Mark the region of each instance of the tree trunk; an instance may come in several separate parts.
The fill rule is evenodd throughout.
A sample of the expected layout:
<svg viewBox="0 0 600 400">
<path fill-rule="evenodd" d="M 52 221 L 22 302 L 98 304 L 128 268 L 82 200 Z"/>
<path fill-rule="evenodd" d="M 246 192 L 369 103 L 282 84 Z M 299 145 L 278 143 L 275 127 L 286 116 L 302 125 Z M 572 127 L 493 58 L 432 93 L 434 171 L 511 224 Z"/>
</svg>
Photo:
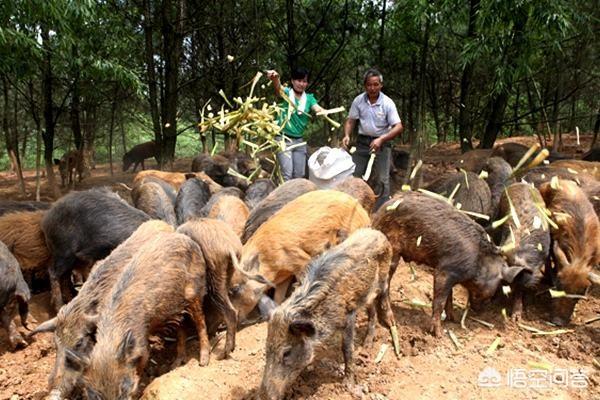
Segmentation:
<svg viewBox="0 0 600 400">
<path fill-rule="evenodd" d="M 144 16 L 143 25 L 145 42 L 144 53 L 146 64 L 146 75 L 149 95 L 148 99 L 154 133 L 154 140 L 159 149 L 162 147 L 162 130 L 160 120 L 158 101 L 158 94 L 156 68 L 154 60 L 153 29 L 153 19 L 150 4 L 150 0 L 144 0 L 143 5 L 143 12 Z M 161 165 L 160 155 L 159 151 L 159 169 Z"/>
<path fill-rule="evenodd" d="M 379 38 L 378 63 L 380 67 L 382 66 L 384 58 L 385 29 L 386 15 L 386 9 L 387 1 L 382 1 L 381 22 Z"/>
<path fill-rule="evenodd" d="M 164 80 L 165 98 L 161 108 L 162 113 L 163 133 L 163 141 L 161 149 L 161 161 L 163 166 L 167 165 L 172 169 L 174 159 L 177 134 L 178 81 L 182 44 L 182 18 L 183 0 L 176 0 L 174 3 L 170 0 L 165 0 L 163 5 L 162 24 L 163 46 L 163 55 L 165 62 Z"/>
<path fill-rule="evenodd" d="M 109 160 L 110 172 L 111 176 L 114 176 L 113 161 L 113 145 L 114 129 L 115 117 L 117 105 L 116 97 L 118 96 L 116 92 L 111 103 L 111 116 L 109 129 L 108 146 Z"/>
<path fill-rule="evenodd" d="M 43 54 L 42 75 L 42 88 L 44 109 L 45 131 L 43 132 L 44 148 L 44 158 L 48 183 L 51 193 L 56 200 L 62 195 L 56 183 L 53 166 L 53 146 L 55 127 L 55 122 L 54 118 L 52 92 L 53 81 L 51 60 L 52 62 L 52 52 L 49 41 L 50 41 L 49 30 L 45 25 L 42 25 L 41 33 Z"/>
<path fill-rule="evenodd" d="M 590 148 L 591 149 L 595 148 L 598 144 L 597 138 L 600 131 L 600 109 L 598 109 L 598 111 L 596 115 L 596 120 L 594 126 L 594 133 L 592 142 Z"/>
<path fill-rule="evenodd" d="M 472 140 L 473 130 L 470 101 L 469 96 L 471 83 L 474 71 L 474 62 L 470 61 L 466 63 L 462 73 L 460 88 L 459 110 L 458 125 L 461 149 L 463 153 L 473 148 Z M 476 23 L 480 0 L 470 0 L 469 17 L 467 36 L 467 40 L 475 40 L 477 35 L 476 28 Z"/>
<path fill-rule="evenodd" d="M 9 126 L 9 119 L 10 107 L 8 85 L 8 81 L 5 75 L 2 75 L 4 100 L 4 110 L 2 120 L 3 129 L 5 134 L 5 139 L 8 157 L 15 173 L 17 175 L 20 194 L 24 196 L 26 193 L 19 155 L 18 148 L 18 138 L 17 133 L 18 133 L 16 113 L 16 100 L 14 111 L 15 111 L 12 130 Z M 15 101 L 17 95 L 15 91 Z"/>
<path fill-rule="evenodd" d="M 78 56 L 78 51 L 77 46 L 73 46 L 72 52 L 73 58 L 72 66 L 73 81 L 71 101 L 71 108 L 70 112 L 71 120 L 71 126 L 76 150 L 83 150 L 83 141 L 80 120 L 80 91 L 79 87 L 80 69 L 77 62 Z"/>
<path fill-rule="evenodd" d="M 516 63 L 517 55 L 521 52 L 521 48 L 524 44 L 524 31 L 529 15 L 525 8 L 522 8 L 517 11 L 512 29 L 512 40 L 506 49 L 505 66 L 509 71 L 507 80 L 499 91 L 491 97 L 489 104 L 489 108 L 490 112 L 480 147 L 485 148 L 492 148 L 496 139 L 502 128 L 504 115 L 514 80 L 517 67 Z"/>
<path fill-rule="evenodd" d="M 297 54 L 295 33 L 296 31 L 295 27 L 294 12 L 294 0 L 286 0 L 286 12 L 287 34 L 287 59 L 289 68 L 294 69 L 297 65 Z"/>
</svg>

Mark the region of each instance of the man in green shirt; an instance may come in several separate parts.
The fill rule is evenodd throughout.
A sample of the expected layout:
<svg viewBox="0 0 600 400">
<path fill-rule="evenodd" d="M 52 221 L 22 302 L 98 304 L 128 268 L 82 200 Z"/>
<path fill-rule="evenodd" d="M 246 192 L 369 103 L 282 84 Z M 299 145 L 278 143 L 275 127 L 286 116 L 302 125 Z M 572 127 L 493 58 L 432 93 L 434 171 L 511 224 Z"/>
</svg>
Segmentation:
<svg viewBox="0 0 600 400">
<path fill-rule="evenodd" d="M 303 137 L 306 128 L 310 119 L 310 111 L 317 112 L 322 110 L 317 101 L 313 95 L 305 92 L 308 82 L 309 71 L 303 68 L 295 68 L 291 74 L 291 88 L 283 88 L 280 83 L 279 74 L 274 70 L 267 71 L 267 77 L 272 81 L 276 95 L 281 96 L 282 91 L 293 103 L 294 105 L 290 111 L 290 104 L 286 101 L 282 102 L 280 106 L 282 111 L 279 117 L 279 123 L 281 124 L 289 118 L 277 139 L 285 141 L 285 148 L 291 149 L 277 153 L 277 158 L 284 181 L 296 178 L 303 178 L 305 174 L 307 147 Z"/>
</svg>

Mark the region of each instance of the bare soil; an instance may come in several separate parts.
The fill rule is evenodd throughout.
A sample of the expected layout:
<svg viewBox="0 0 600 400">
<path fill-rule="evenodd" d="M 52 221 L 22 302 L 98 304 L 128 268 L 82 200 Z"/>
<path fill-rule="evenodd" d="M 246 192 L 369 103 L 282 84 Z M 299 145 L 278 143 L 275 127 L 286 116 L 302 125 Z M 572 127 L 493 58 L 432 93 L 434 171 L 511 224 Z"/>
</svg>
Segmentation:
<svg viewBox="0 0 600 400">
<path fill-rule="evenodd" d="M 376 400 L 391 399 L 600 399 L 600 321 L 585 323 L 600 315 L 600 288 L 595 288 L 578 304 L 568 332 L 554 335 L 535 335 L 502 314 L 502 308 L 510 309 L 507 302 L 501 295 L 478 314 L 470 310 L 463 329 L 460 322 L 443 322 L 444 335 L 436 339 L 427 332 L 430 320 L 432 292 L 432 276 L 425 267 L 414 265 L 414 277 L 408 265 L 401 264 L 392 281 L 391 298 L 401 342 L 401 356 L 395 356 L 389 335 L 384 328 L 378 327 L 375 343 L 369 350 L 360 346 L 367 325 L 364 313 L 360 315 L 355 350 L 357 379 L 364 393 L 363 398 Z M 143 381 L 145 399 L 251 399 L 260 384 L 265 357 L 266 323 L 259 323 L 238 332 L 236 348 L 228 360 L 219 360 L 224 340 L 217 340 L 208 368 L 197 365 L 197 341 L 192 337 L 188 342 L 186 365 L 167 372 L 174 353 L 174 345 L 169 342 L 154 348 Z M 51 334 L 40 334 L 28 346 L 15 352 L 8 351 L 5 333 L 0 333 L 0 399 L 43 399 L 47 394 L 47 379 L 55 359 L 54 345 Z M 343 366 L 340 340 L 331 344 L 329 351 L 304 372 L 288 393 L 289 399 L 354 399 L 342 383 Z M 547 325 L 549 293 L 532 293 L 527 299 L 521 324 L 549 332 L 558 328 Z M 457 144 L 440 144 L 428 149 L 424 177 L 437 175 L 448 167 L 449 163 L 460 157 Z M 111 177 L 106 165 L 97 168 L 77 189 L 131 182 L 133 174 L 120 172 Z M 31 326 L 50 317 L 49 294 L 44 292 L 35 295 L 30 306 Z M 18 193 L 15 178 L 8 173 L 0 173 L 0 194 L 2 198 L 23 199 Z M 565 136 L 564 152 L 575 155 L 587 149 L 590 137 L 582 136 L 582 146 L 576 145 L 574 136 Z M 466 299 L 464 292 L 455 290 L 455 318 L 460 319 Z M 33 191 L 36 172 L 26 171 L 28 191 Z M 187 170 L 190 160 L 181 160 L 176 165 L 177 170 Z M 536 138 L 511 138 L 530 145 Z M 486 327 L 470 317 L 494 324 L 493 328 Z M 375 363 L 378 353 L 387 346 L 380 363 Z M 491 351 L 490 346 L 498 338 L 500 342 L 496 350 Z M 451 338 L 450 331 L 456 338 L 456 345 Z M 49 199 L 47 192 L 43 191 L 44 198 Z M 479 376 L 485 370 L 487 375 Z"/>
</svg>

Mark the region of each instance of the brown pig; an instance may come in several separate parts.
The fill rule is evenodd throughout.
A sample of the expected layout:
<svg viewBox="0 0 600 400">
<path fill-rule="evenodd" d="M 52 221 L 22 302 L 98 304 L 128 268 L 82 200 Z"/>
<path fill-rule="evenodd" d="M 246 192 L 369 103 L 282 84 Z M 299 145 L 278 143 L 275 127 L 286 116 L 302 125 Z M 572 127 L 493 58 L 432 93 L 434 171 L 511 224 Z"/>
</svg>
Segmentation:
<svg viewBox="0 0 600 400">
<path fill-rule="evenodd" d="M 554 260 L 554 268 L 550 270 L 553 283 L 558 290 L 565 291 L 567 295 L 580 295 L 584 293 L 591 283 L 600 283 L 600 279 L 592 271 L 592 267 L 600 263 L 600 224 L 592 206 L 584 193 L 575 182 L 559 179 L 549 183 L 545 183 L 539 188 L 548 208 L 552 213 L 552 217 L 558 227 L 551 232 L 553 242 L 552 253 Z M 564 325 L 569 322 L 578 298 L 566 297 L 552 298 L 552 322 L 558 325 Z"/>
<path fill-rule="evenodd" d="M 506 189 L 500 200 L 499 207 L 499 217 L 508 218 L 496 231 L 494 235 L 497 243 L 501 245 L 505 256 L 509 265 L 526 267 L 526 271 L 518 276 L 511 285 L 512 291 L 512 316 L 514 320 L 519 320 L 522 314 L 523 302 L 523 291 L 527 289 L 537 289 L 543 277 L 543 268 L 548 258 L 550 247 L 550 229 L 544 214 L 545 205 L 539 191 L 527 183 L 514 183 Z"/>
<path fill-rule="evenodd" d="M 75 351 L 66 350 L 67 362 L 82 370 L 82 378 L 78 381 L 89 399 L 129 399 L 136 396 L 140 377 L 149 359 L 149 336 L 163 332 L 169 326 L 178 326 L 185 314 L 189 313 L 196 325 L 200 341 L 200 365 L 207 365 L 210 351 L 202 307 L 202 299 L 206 293 L 205 266 L 200 248 L 190 237 L 176 233 L 161 233 L 142 246 L 123 271 L 107 296 L 106 307 L 97 315 L 96 343 L 88 357 Z M 186 339 L 183 330 L 179 329 L 177 349 L 177 359 L 184 356 Z"/>
<path fill-rule="evenodd" d="M 176 226 L 177 222 L 174 205 L 169 195 L 159 183 L 150 181 L 135 186 L 132 191 L 132 199 L 135 207 L 143 211 L 154 219 L 159 219 L 164 221 L 171 225 Z"/>
<path fill-rule="evenodd" d="M 61 187 L 74 186 L 73 174 L 76 173 L 78 177 L 78 181 L 81 182 L 85 171 L 84 170 L 83 154 L 81 150 L 74 149 L 64 154 L 60 160 L 54 158 L 54 163 L 59 166 L 59 170 L 61 178 Z"/>
<path fill-rule="evenodd" d="M 245 225 L 250 212 L 245 202 L 237 197 L 227 195 L 216 197 L 215 201 L 207 204 L 208 208 L 207 217 L 210 218 L 218 219 L 228 224 L 237 236 L 241 238 L 243 234 Z"/>
<path fill-rule="evenodd" d="M 152 176 L 161 179 L 171 185 L 175 190 L 179 190 L 187 179 L 195 177 L 208 184 L 212 195 L 222 189 L 222 186 L 214 181 L 204 172 L 193 172 L 189 173 L 177 172 L 169 172 L 154 170 L 145 170 L 137 173 L 132 181 L 134 185 L 139 181 L 147 177 Z"/>
<path fill-rule="evenodd" d="M 31 296 L 29 289 L 23 278 L 18 262 L 10 252 L 6 245 L 0 241 L 0 326 L 8 333 L 9 345 L 14 349 L 18 346 L 26 346 L 27 342 L 23 338 L 17 330 L 13 320 L 18 310 L 20 315 L 21 324 L 27 328 L 28 304 Z"/>
<path fill-rule="evenodd" d="M 308 192 L 316 190 L 316 185 L 312 182 L 306 179 L 298 178 L 286 182 L 271 192 L 252 209 L 247 221 L 242 239 L 242 243 L 246 243 L 248 240 L 261 225 L 289 202 Z"/>
<path fill-rule="evenodd" d="M 510 284 L 518 274 L 523 271 L 524 267 L 509 267 L 503 258 L 498 247 L 493 244 L 482 227 L 447 203 L 417 192 L 402 192 L 384 204 L 372 217 L 373 227 L 383 232 L 393 246 L 394 254 L 390 276 L 392 275 L 401 256 L 405 261 L 414 261 L 434 268 L 434 291 L 431 330 L 436 337 L 441 335 L 441 315 L 445 305 L 447 320 L 453 320 L 452 297 L 453 286 L 461 283 L 469 292 L 469 303 L 476 306 L 493 295 L 503 280 Z"/>
<path fill-rule="evenodd" d="M 41 228 L 41 221 L 46 211 L 23 211 L 6 214 L 0 217 L 0 240 L 8 246 L 20 265 L 23 274 L 26 280 L 31 283 L 35 277 L 48 278 L 47 269 L 51 260 L 51 256 L 47 246 L 45 238 Z"/>
<path fill-rule="evenodd" d="M 92 269 L 88 278 L 75 298 L 60 309 L 56 317 L 39 325 L 31 334 L 48 331 L 55 331 L 54 340 L 56 348 L 55 364 L 49 378 L 49 390 L 53 399 L 69 398 L 81 372 L 72 364 L 66 361 L 66 350 L 75 351 L 81 356 L 88 356 L 95 344 L 96 320 L 95 316 L 103 310 L 108 299 L 108 295 L 124 268 L 131 260 L 140 247 L 160 233 L 173 232 L 174 228 L 162 221 L 156 220 L 151 220 L 140 225 L 133 234 L 113 250 L 108 257 L 96 263 Z"/>
<path fill-rule="evenodd" d="M 225 321 L 227 328 L 226 344 L 224 350 L 225 359 L 235 347 L 235 336 L 237 328 L 237 312 L 231 303 L 228 292 L 234 268 L 233 257 L 240 257 L 242 246 L 238 237 L 225 222 L 219 220 L 206 218 L 199 218 L 188 222 L 178 227 L 177 232 L 187 235 L 197 243 L 202 251 L 206 267 L 207 291 L 207 307 L 214 307 Z M 220 323 L 221 317 L 218 321 L 210 321 L 214 324 Z"/>
<path fill-rule="evenodd" d="M 375 204 L 376 196 L 372 188 L 363 179 L 351 176 L 341 181 L 333 187 L 333 190 L 337 190 L 348 194 L 356 198 L 363 207 L 368 213 L 371 213 Z"/>
<path fill-rule="evenodd" d="M 345 382 L 350 389 L 355 384 L 353 354 L 355 327 L 357 310 L 366 305 L 369 318 L 365 344 L 369 346 L 373 338 L 377 313 L 381 324 L 390 329 L 395 329 L 395 324 L 389 301 L 388 276 L 392 254 L 391 246 L 385 236 L 377 230 L 367 228 L 356 231 L 340 244 L 330 249 L 312 261 L 301 284 L 283 304 L 272 311 L 269 321 L 266 354 L 266 362 L 259 394 L 260 399 L 281 400 L 289 387 L 303 370 L 321 356 L 320 352 L 326 348 L 329 339 L 339 332 L 343 334 L 342 347 L 345 365 Z"/>
<path fill-rule="evenodd" d="M 263 224 L 258 229 L 242 249 L 241 266 L 244 272 L 259 280 L 249 279 L 243 274 L 234 274 L 232 301 L 238 310 L 242 320 L 255 307 L 267 289 L 269 284 L 276 285 L 275 301 L 280 304 L 285 296 L 287 288 L 293 276 L 300 280 L 310 259 L 319 254 L 329 247 L 340 242 L 350 233 L 361 227 L 368 227 L 370 223 L 369 216 L 356 199 L 345 193 L 331 190 L 320 190 L 307 193 L 288 203 Z"/>
</svg>

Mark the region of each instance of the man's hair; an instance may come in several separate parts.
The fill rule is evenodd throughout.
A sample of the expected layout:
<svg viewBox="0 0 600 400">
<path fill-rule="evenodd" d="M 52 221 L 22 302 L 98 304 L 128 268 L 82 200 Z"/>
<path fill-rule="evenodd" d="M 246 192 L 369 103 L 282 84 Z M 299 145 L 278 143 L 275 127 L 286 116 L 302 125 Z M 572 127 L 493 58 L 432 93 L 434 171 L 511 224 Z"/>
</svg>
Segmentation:
<svg viewBox="0 0 600 400">
<path fill-rule="evenodd" d="M 309 70 L 305 68 L 301 67 L 297 67 L 292 69 L 291 74 L 291 79 L 295 80 L 307 78 L 308 80 L 309 74 Z"/>
<path fill-rule="evenodd" d="M 381 84 L 382 82 L 383 84 L 383 77 L 381 73 L 378 69 L 374 68 L 371 68 L 367 70 L 364 75 L 364 79 L 363 83 L 366 84 L 368 79 L 371 77 L 378 77 Z"/>
</svg>

